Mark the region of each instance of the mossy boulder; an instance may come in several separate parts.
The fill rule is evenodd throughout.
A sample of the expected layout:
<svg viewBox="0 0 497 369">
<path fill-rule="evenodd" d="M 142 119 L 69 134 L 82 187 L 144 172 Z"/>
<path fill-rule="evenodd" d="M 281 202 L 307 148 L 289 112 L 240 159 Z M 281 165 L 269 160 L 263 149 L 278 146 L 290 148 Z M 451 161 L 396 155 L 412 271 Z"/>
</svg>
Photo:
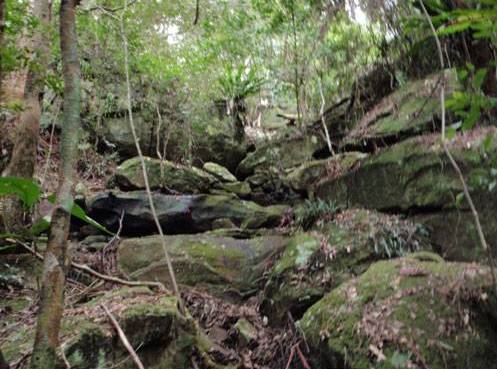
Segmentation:
<svg viewBox="0 0 497 369">
<path fill-rule="evenodd" d="M 252 191 L 250 186 L 248 182 L 244 181 L 243 182 L 237 181 L 235 182 L 231 182 L 221 183 L 217 186 L 215 187 L 217 188 L 221 191 L 225 192 L 227 194 L 232 194 L 236 195 L 241 198 L 248 198 L 250 195 Z M 214 193 L 214 191 L 210 192 Z"/>
<path fill-rule="evenodd" d="M 237 180 L 235 176 L 226 168 L 218 164 L 210 162 L 208 162 L 203 165 L 203 170 L 208 173 L 212 175 L 222 182 L 236 182 Z"/>
<path fill-rule="evenodd" d="M 459 178 L 445 154 L 439 139 L 439 135 L 433 134 L 413 138 L 384 149 L 377 154 L 363 160 L 352 170 L 338 177 L 323 178 L 316 188 L 316 196 L 344 207 L 362 207 L 387 211 L 392 211 L 415 215 L 416 220 L 424 220 L 432 232 L 439 251 L 451 258 L 460 259 L 468 259 L 478 257 L 477 249 L 478 239 L 467 203 L 462 196 L 463 189 Z M 495 184 L 497 180 L 497 130 L 493 128 L 480 128 L 457 135 L 448 146 L 467 180 L 486 233 L 489 239 L 497 238 L 497 226 L 493 220 L 497 207 L 497 200 Z M 460 245 L 456 248 L 451 246 Z"/>
<path fill-rule="evenodd" d="M 171 296 L 151 292 L 145 288 L 121 288 L 107 293 L 79 306 L 67 306 L 64 312 L 61 329 L 61 340 L 64 344 L 65 356 L 73 369 L 93 369 L 116 366 L 126 369 L 136 368 L 132 360 L 126 360 L 129 355 L 118 338 L 113 327 L 101 306 L 105 305 L 118 321 L 128 339 L 146 368 L 155 369 L 173 368 L 186 369 L 193 367 L 192 361 L 201 368 L 223 368 L 208 353 L 214 346 L 199 328 L 189 314 L 183 315 L 179 312 L 177 299 Z M 2 349 L 8 361 L 13 362 L 22 357 L 32 344 L 35 328 L 35 320 L 31 319 L 20 325 L 17 330 L 12 330 Z"/>
<path fill-rule="evenodd" d="M 300 318 L 305 311 L 325 294 L 343 282 L 364 272 L 371 263 L 377 260 L 400 256 L 410 252 L 422 249 L 430 249 L 424 230 L 420 226 L 396 217 L 362 209 L 351 209 L 335 215 L 331 221 L 317 224 L 312 232 L 298 234 L 290 239 L 281 255 L 268 272 L 268 279 L 266 283 L 262 311 L 270 317 L 272 322 L 283 322 L 288 311 L 296 319 Z"/>
<path fill-rule="evenodd" d="M 312 193 L 312 188 L 314 184 L 324 177 L 332 175 L 337 176 L 352 169 L 355 164 L 360 160 L 365 158 L 367 154 L 356 152 L 347 152 L 338 154 L 329 159 L 315 160 L 304 163 L 289 173 L 285 180 L 294 191 L 308 193 Z"/>
<path fill-rule="evenodd" d="M 237 142 L 229 135 L 222 133 L 202 133 L 196 140 L 196 144 L 193 148 L 193 164 L 200 167 L 205 163 L 212 162 L 220 165 L 228 169 L 231 173 L 235 173 L 236 169 L 239 164 L 247 155 L 247 149 L 246 145 Z"/>
<path fill-rule="evenodd" d="M 238 227 L 251 229 L 277 226 L 288 209 L 286 206 L 274 206 L 262 207 L 253 202 L 241 200 L 234 196 L 218 195 L 186 195 L 178 196 L 153 193 L 153 201 L 165 234 L 194 233 L 211 230 L 214 221 L 218 219 L 228 219 Z M 144 191 L 134 191 L 136 192 L 119 193 L 107 192 L 98 194 L 89 200 L 88 215 L 111 230 L 117 230 L 119 226 L 119 219 L 124 213 L 122 235 L 146 235 L 158 232 L 150 210 L 148 197 Z"/>
<path fill-rule="evenodd" d="M 245 178 L 259 171 L 263 171 L 270 167 L 274 167 L 282 169 L 290 168 L 298 165 L 306 161 L 312 160 L 314 153 L 320 149 L 323 145 L 322 139 L 314 135 L 298 135 L 291 138 L 285 138 L 264 144 L 258 148 L 253 152 L 249 153 L 245 159 L 240 163 L 236 171 L 237 176 Z"/>
<path fill-rule="evenodd" d="M 169 161 L 144 157 L 150 186 L 153 189 L 162 189 L 174 193 L 188 194 L 201 193 L 208 193 L 210 189 L 218 180 L 213 176 L 199 168 L 173 163 Z M 117 167 L 114 177 L 114 181 L 121 190 L 130 190 L 145 189 L 145 184 L 140 159 L 138 156 L 127 160 Z"/>
<path fill-rule="evenodd" d="M 403 138 L 422 132 L 433 131 L 438 127 L 440 112 L 440 103 L 439 98 L 442 79 L 441 73 L 437 73 L 415 81 L 410 81 L 396 89 L 393 93 L 383 99 L 359 120 L 342 142 L 342 146 L 364 146 L 381 144 L 381 140 L 388 140 L 392 137 Z M 456 70 L 445 70 L 443 79 L 446 96 L 450 97 L 453 92 L 461 89 Z"/>
<path fill-rule="evenodd" d="M 277 235 L 257 237 L 250 239 L 238 239 L 207 234 L 191 235 L 166 236 L 165 241 L 174 267 L 177 280 L 180 284 L 207 290 L 218 295 L 240 297 L 242 292 L 253 289 L 256 281 L 261 275 L 264 269 L 259 265 L 267 258 L 281 249 L 286 242 L 286 238 Z M 170 287 L 170 281 L 167 266 L 165 262 L 161 241 L 157 235 L 147 237 L 126 239 L 119 246 L 117 256 L 119 270 L 124 274 L 134 279 L 147 280 L 158 280 Z"/>
<path fill-rule="evenodd" d="M 488 268 L 477 264 L 455 263 L 444 262 L 438 255 L 423 252 L 396 259 L 376 262 L 361 276 L 344 283 L 321 299 L 308 310 L 298 324 L 303 331 L 307 341 L 313 352 L 314 368 L 343 368 L 368 369 L 372 367 L 389 369 L 400 368 L 430 368 L 434 369 L 453 368 L 497 368 L 497 354 L 494 349 L 497 342 L 495 330 L 497 301 Z"/>
</svg>

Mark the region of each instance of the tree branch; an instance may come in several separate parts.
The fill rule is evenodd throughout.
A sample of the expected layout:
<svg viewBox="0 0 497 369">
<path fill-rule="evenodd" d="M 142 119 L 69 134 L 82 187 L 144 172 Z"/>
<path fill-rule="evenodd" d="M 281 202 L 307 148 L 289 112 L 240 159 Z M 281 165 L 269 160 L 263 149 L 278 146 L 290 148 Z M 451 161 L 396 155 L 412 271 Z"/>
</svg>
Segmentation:
<svg viewBox="0 0 497 369">
<path fill-rule="evenodd" d="M 116 330 L 121 341 L 128 352 L 132 358 L 138 368 L 139 369 L 145 369 L 141 361 L 135 351 L 131 345 L 124 332 L 115 318 L 105 305 L 103 304 L 100 305 L 108 317 L 112 324 Z"/>
<path fill-rule="evenodd" d="M 102 274 L 94 270 L 87 265 L 71 262 L 71 267 L 86 273 L 99 279 L 106 281 L 128 286 L 147 286 L 156 288 L 162 291 L 166 290 L 164 286 L 161 282 L 145 281 L 129 281 L 116 277 Z M 25 243 L 18 240 L 7 238 L 7 242 L 15 243 L 21 246 L 31 253 L 37 258 L 42 261 L 45 260 L 43 256 Z"/>
<path fill-rule="evenodd" d="M 441 115 L 442 125 L 441 130 L 442 146 L 450 162 L 457 174 L 462 185 L 464 194 L 471 210 L 474 220 L 481 245 L 487 256 L 491 271 L 493 283 L 497 294 L 497 280 L 495 272 L 495 265 L 491 250 L 488 245 L 480 223 L 479 214 L 475 206 L 471 196 L 464 176 L 460 168 L 449 149 L 445 133 L 446 120 L 445 99 L 445 86 L 444 69 L 445 69 L 442 49 L 440 41 L 430 16 L 425 7 L 423 0 L 419 0 L 423 13 L 428 22 L 436 42 L 439 60 L 442 73 L 441 89 L 440 94 Z"/>
</svg>

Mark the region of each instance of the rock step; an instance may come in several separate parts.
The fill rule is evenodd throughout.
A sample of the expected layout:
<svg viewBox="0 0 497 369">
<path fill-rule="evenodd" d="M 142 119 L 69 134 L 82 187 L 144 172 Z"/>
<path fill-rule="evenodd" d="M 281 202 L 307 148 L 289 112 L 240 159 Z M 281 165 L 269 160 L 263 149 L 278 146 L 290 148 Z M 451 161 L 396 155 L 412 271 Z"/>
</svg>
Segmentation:
<svg viewBox="0 0 497 369">
<path fill-rule="evenodd" d="M 216 222 L 222 224 L 231 223 L 236 227 L 247 229 L 253 229 L 277 226 L 290 207 L 283 205 L 278 205 L 263 207 L 253 202 L 241 200 L 234 196 L 216 195 L 168 195 L 160 193 L 153 193 L 153 199 L 159 220 L 165 234 L 197 233 L 212 230 Z M 156 226 L 150 210 L 148 197 L 145 191 L 123 192 L 105 192 L 96 195 L 88 201 L 88 215 L 112 231 L 117 231 L 121 214 L 123 214 L 123 226 L 120 234 L 127 236 L 143 236 L 157 233 Z"/>
</svg>

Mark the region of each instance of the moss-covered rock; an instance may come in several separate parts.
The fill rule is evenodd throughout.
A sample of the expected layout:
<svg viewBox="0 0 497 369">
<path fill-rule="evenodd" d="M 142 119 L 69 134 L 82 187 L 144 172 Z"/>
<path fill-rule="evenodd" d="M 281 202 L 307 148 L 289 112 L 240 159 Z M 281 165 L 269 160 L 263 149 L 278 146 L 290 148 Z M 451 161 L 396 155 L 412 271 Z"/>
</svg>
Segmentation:
<svg viewBox="0 0 497 369">
<path fill-rule="evenodd" d="M 218 295 L 222 295 L 240 297 L 240 293 L 254 288 L 254 281 L 261 276 L 263 270 L 258 267 L 260 263 L 282 248 L 287 240 L 281 236 L 264 236 L 251 239 L 239 239 L 203 234 L 205 235 L 189 235 L 167 236 L 165 240 L 173 263 L 178 283 L 189 286 L 206 289 Z M 166 263 L 163 258 L 163 251 L 160 238 L 155 236 L 140 238 L 125 239 L 119 246 L 117 257 L 118 267 L 122 273 L 136 279 L 147 280 L 158 280 L 169 286 L 170 281 Z"/>
<path fill-rule="evenodd" d="M 203 165 L 203 170 L 208 173 L 212 175 L 222 182 L 236 182 L 237 180 L 235 176 L 226 168 L 218 164 L 210 162 L 208 162 Z"/>
<path fill-rule="evenodd" d="M 493 329 L 497 316 L 495 312 L 496 300 L 488 268 L 476 264 L 454 263 L 443 262 L 437 255 L 428 253 L 415 253 L 407 257 L 374 263 L 364 274 L 341 285 L 312 306 L 298 323 L 314 353 L 312 357 L 316 368 L 344 368 L 365 369 L 372 368 L 462 368 L 496 368 L 497 356 L 494 348 L 497 343 L 497 335 Z"/>
<path fill-rule="evenodd" d="M 267 143 L 248 154 L 246 158 L 240 163 L 235 173 L 243 178 L 247 177 L 258 171 L 262 171 L 271 167 L 283 169 L 289 168 L 300 164 L 306 161 L 312 160 L 314 153 L 322 147 L 323 143 L 321 139 L 317 136 L 311 135 L 299 136 L 291 138 L 286 138 Z"/>
<path fill-rule="evenodd" d="M 361 161 L 353 170 L 338 177 L 325 178 L 317 185 L 316 196 L 334 202 L 341 206 L 352 206 L 408 213 L 415 213 L 418 220 L 426 220 L 426 224 L 431 228 L 440 251 L 452 258 L 469 258 L 478 256 L 474 251 L 478 242 L 467 203 L 462 196 L 462 186 L 458 176 L 443 151 L 438 135 L 434 134 L 413 138 L 399 143 Z M 460 166 L 467 181 L 484 225 L 484 230 L 490 239 L 497 237 L 497 226 L 493 220 L 497 207 L 497 199 L 495 185 L 497 178 L 497 130 L 493 128 L 479 129 L 456 135 L 448 146 Z"/>
<path fill-rule="evenodd" d="M 348 152 L 339 154 L 338 154 L 329 159 L 317 160 L 306 162 L 289 173 L 285 180 L 294 191 L 301 192 L 306 192 L 311 193 L 313 185 L 319 180 L 330 175 L 339 176 L 344 173 L 349 171 L 358 161 L 365 158 L 367 154 L 356 152 Z"/>
<path fill-rule="evenodd" d="M 210 189 L 218 180 L 208 173 L 198 168 L 173 163 L 169 161 L 150 158 L 146 156 L 145 160 L 150 187 L 153 189 L 163 189 L 175 193 L 187 194 L 194 193 L 208 193 Z M 117 167 L 114 177 L 115 182 L 122 190 L 128 190 L 145 189 L 145 184 L 139 156 L 131 159 L 127 160 Z"/>
<path fill-rule="evenodd" d="M 125 360 L 129 356 L 122 344 L 101 305 L 105 305 L 115 317 L 146 368 L 157 369 L 173 368 L 188 369 L 192 367 L 192 360 L 201 368 L 221 368 L 209 354 L 212 344 L 189 315 L 183 315 L 179 312 L 177 299 L 171 296 L 153 293 L 145 288 L 123 288 L 109 292 L 77 307 L 69 306 L 65 310 L 61 328 L 61 338 L 67 359 L 73 369 L 93 369 L 116 366 L 126 369 L 135 367 L 131 360 Z M 31 319 L 22 324 L 19 329 L 10 331 L 8 339 L 2 345 L 2 349 L 8 361 L 13 362 L 22 357 L 32 344 L 35 328 L 35 320 Z"/>
<path fill-rule="evenodd" d="M 220 133 L 211 134 L 209 133 L 204 133 L 197 138 L 196 143 L 193 149 L 193 164 L 200 167 L 207 162 L 213 162 L 227 168 L 231 173 L 235 173 L 237 167 L 247 154 L 247 146 L 234 141 L 232 137 L 226 134 Z"/>
<path fill-rule="evenodd" d="M 393 216 L 386 215 L 372 211 L 352 209 L 338 214 L 329 222 L 317 224 L 313 232 L 299 234 L 290 239 L 280 257 L 268 272 L 268 280 L 266 284 L 262 309 L 274 322 L 280 322 L 286 319 L 287 311 L 296 319 L 300 318 L 307 308 L 339 284 L 362 273 L 370 264 L 376 260 L 404 255 L 409 252 L 429 248 L 424 231 L 420 226 Z"/>
<path fill-rule="evenodd" d="M 237 227 L 248 228 L 256 228 L 269 227 L 278 225 L 288 208 L 284 206 L 276 206 L 262 207 L 253 202 L 241 200 L 234 196 L 212 195 L 188 195 L 178 196 L 153 193 L 153 200 L 161 224 L 165 233 L 170 234 L 201 232 L 211 230 L 213 222 L 217 219 L 230 219 Z M 98 194 L 89 200 L 88 212 L 90 216 L 110 229 L 118 230 L 120 215 L 124 213 L 122 235 L 144 235 L 156 233 L 156 226 L 150 210 L 148 196 L 142 191 L 135 192 L 121 193 L 106 192 Z"/>
<path fill-rule="evenodd" d="M 442 76 L 438 73 L 415 81 L 410 81 L 397 89 L 391 94 L 383 99 L 364 116 L 355 126 L 343 141 L 342 145 L 361 146 L 379 142 L 393 136 L 406 136 L 435 130 L 439 121 L 440 109 L 439 96 Z M 455 70 L 446 70 L 444 74 L 444 87 L 448 98 L 453 92 L 461 89 Z"/>
</svg>

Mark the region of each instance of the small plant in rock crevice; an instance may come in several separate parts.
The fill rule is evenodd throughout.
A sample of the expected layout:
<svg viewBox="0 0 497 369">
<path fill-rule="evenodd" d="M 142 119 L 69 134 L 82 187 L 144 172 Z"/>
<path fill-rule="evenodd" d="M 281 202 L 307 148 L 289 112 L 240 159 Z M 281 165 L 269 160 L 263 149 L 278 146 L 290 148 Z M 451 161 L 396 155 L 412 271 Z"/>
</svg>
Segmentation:
<svg viewBox="0 0 497 369">
<path fill-rule="evenodd" d="M 381 231 L 373 238 L 370 239 L 374 246 L 374 250 L 376 254 L 388 258 L 401 257 L 411 252 L 419 251 L 421 249 L 420 238 L 428 236 L 428 231 L 422 224 L 416 224 L 411 227 L 397 227 L 383 226 Z"/>
<path fill-rule="evenodd" d="M 315 200 L 306 199 L 304 203 L 296 208 L 294 212 L 294 224 L 299 227 L 305 230 L 309 229 L 314 224 L 331 220 L 334 214 L 335 214 L 339 211 L 339 207 L 332 201 L 327 201 L 320 199 L 313 199 Z"/>
</svg>

